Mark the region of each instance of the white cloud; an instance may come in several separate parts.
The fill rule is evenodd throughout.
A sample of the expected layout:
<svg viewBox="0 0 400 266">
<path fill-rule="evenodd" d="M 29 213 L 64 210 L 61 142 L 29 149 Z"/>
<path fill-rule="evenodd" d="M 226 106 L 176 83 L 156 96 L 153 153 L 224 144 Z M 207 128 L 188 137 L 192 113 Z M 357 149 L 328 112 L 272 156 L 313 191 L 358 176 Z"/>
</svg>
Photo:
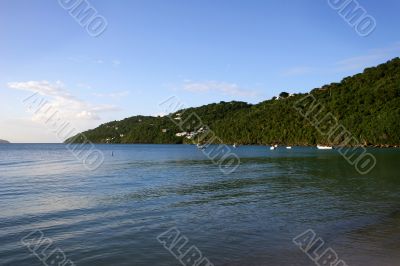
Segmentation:
<svg viewBox="0 0 400 266">
<path fill-rule="evenodd" d="M 98 120 L 100 119 L 98 115 L 94 112 L 88 111 L 83 111 L 79 113 L 78 112 L 77 117 L 81 119 L 92 120 Z"/>
<path fill-rule="evenodd" d="M 52 83 L 48 81 L 30 81 L 26 82 L 11 82 L 7 84 L 10 89 L 23 90 L 41 94 L 48 101 L 48 105 L 53 109 L 58 111 L 59 116 L 69 122 L 77 121 L 82 122 L 82 120 L 99 120 L 100 118 L 99 113 L 104 112 L 115 111 L 119 109 L 111 105 L 92 105 L 73 96 L 64 88 L 64 84 L 59 81 Z M 33 116 L 33 120 L 42 120 L 45 115 L 38 113 Z"/>
<path fill-rule="evenodd" d="M 57 81 L 53 84 L 52 84 L 47 81 L 30 81 L 26 82 L 11 82 L 7 84 L 9 88 L 21 90 L 25 90 L 39 93 L 42 95 L 61 98 L 68 99 L 73 99 L 73 96 L 66 91 L 62 89 L 64 85 L 61 81 Z"/>
<path fill-rule="evenodd" d="M 193 82 L 189 80 L 186 80 L 183 85 L 183 89 L 187 91 L 199 93 L 218 92 L 227 95 L 240 96 L 253 97 L 259 94 L 255 91 L 247 90 L 240 87 L 239 85 L 232 83 L 214 81 L 198 82 Z"/>
</svg>

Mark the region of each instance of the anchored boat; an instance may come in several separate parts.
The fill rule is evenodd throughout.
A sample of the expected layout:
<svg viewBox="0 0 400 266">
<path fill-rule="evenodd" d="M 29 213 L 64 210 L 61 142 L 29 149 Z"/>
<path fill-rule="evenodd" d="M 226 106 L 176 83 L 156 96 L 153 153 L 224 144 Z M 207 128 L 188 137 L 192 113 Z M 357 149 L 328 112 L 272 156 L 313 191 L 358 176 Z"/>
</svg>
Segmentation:
<svg viewBox="0 0 400 266">
<path fill-rule="evenodd" d="M 275 150 L 278 146 L 279 145 L 274 145 L 270 147 L 270 150 Z"/>
<path fill-rule="evenodd" d="M 331 146 L 327 146 L 317 145 L 317 148 L 320 150 L 331 150 L 334 148 Z"/>
</svg>

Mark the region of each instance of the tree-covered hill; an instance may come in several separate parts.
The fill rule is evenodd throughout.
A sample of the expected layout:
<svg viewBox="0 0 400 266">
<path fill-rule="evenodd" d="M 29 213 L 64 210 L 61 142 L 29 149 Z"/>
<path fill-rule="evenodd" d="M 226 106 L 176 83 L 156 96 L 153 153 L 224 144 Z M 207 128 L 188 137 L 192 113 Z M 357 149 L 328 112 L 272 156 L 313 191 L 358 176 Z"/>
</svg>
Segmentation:
<svg viewBox="0 0 400 266">
<path fill-rule="evenodd" d="M 333 83 L 313 90 L 307 94 L 290 95 L 282 92 L 279 97 L 253 105 L 241 102 L 223 102 L 179 111 L 164 117 L 137 116 L 104 124 L 95 129 L 87 131 L 66 141 L 68 142 L 84 142 L 85 138 L 94 143 L 192 143 L 200 139 L 206 140 L 215 135 L 224 143 L 251 144 L 278 144 L 295 145 L 336 144 L 319 133 L 317 129 L 295 109 L 296 103 L 306 96 L 311 94 L 324 108 L 324 113 L 330 113 L 363 145 L 394 146 L 400 145 L 400 59 L 396 58 L 388 62 L 372 68 L 365 69 L 363 73 L 350 77 L 345 78 L 339 83 Z M 187 119 L 192 113 L 200 117 L 204 125 L 214 133 L 209 134 L 198 132 L 198 128 L 182 128 L 181 123 Z M 185 131 L 190 135 L 184 136 L 175 136 Z"/>
</svg>

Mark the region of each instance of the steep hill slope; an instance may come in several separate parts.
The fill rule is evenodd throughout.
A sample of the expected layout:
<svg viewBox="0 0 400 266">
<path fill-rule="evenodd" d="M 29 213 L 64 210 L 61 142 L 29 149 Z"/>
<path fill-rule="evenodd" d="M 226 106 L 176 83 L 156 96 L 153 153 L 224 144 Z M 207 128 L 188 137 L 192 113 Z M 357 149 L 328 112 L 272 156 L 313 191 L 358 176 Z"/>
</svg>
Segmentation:
<svg viewBox="0 0 400 266">
<path fill-rule="evenodd" d="M 87 139 L 95 143 L 194 143 L 202 134 L 197 135 L 190 140 L 187 136 L 177 137 L 176 134 L 184 131 L 196 133 L 198 129 L 183 128 L 176 123 L 186 120 L 193 112 L 200 117 L 204 125 L 210 128 L 223 143 L 254 144 L 273 144 L 271 143 L 294 145 L 336 144 L 322 136 L 317 129 L 294 108 L 297 102 L 306 96 L 311 94 L 324 108 L 324 114 L 332 113 L 345 128 L 363 145 L 393 146 L 400 144 L 400 59 L 396 58 L 388 62 L 372 68 L 365 69 L 363 73 L 350 77 L 345 78 L 339 83 L 333 83 L 313 90 L 308 94 L 288 95 L 284 93 L 279 99 L 268 100 L 255 105 L 239 102 L 224 102 L 181 110 L 167 117 L 153 117 L 137 116 L 104 124 L 95 129 L 83 132 Z M 79 134 L 66 142 L 82 142 L 86 139 Z M 182 113 L 178 121 L 178 113 Z"/>
</svg>

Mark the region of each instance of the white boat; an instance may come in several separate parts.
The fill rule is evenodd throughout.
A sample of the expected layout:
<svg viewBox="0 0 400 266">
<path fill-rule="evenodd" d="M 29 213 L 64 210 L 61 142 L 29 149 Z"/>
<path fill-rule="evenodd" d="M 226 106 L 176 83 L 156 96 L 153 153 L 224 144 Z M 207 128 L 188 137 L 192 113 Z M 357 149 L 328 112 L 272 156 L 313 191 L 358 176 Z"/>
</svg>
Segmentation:
<svg viewBox="0 0 400 266">
<path fill-rule="evenodd" d="M 233 148 L 237 148 L 237 144 L 235 142 L 233 145 Z"/>
<path fill-rule="evenodd" d="M 270 147 L 270 150 L 275 150 L 278 146 L 279 145 L 274 145 Z"/>
<path fill-rule="evenodd" d="M 291 146 L 287 146 L 286 149 L 292 149 L 292 147 Z"/>
<path fill-rule="evenodd" d="M 331 146 L 327 146 L 317 145 L 317 148 L 320 150 L 331 150 L 334 148 Z"/>
</svg>

